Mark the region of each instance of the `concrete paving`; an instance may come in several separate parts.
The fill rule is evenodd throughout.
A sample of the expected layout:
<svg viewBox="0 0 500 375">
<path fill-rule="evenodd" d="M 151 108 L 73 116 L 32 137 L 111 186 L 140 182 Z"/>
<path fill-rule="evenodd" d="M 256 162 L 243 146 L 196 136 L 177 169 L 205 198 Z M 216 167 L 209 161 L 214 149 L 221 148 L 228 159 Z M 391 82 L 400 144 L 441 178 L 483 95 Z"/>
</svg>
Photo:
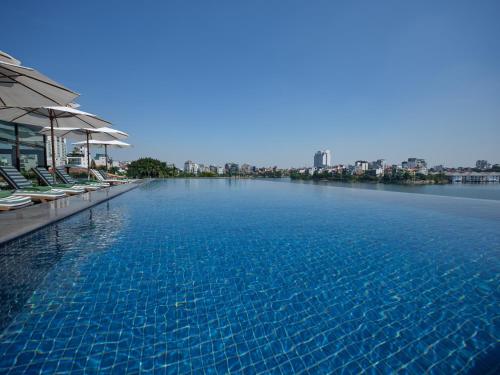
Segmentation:
<svg viewBox="0 0 500 375">
<path fill-rule="evenodd" d="M 50 202 L 38 204 L 17 210 L 0 212 L 0 244 L 4 243 L 34 231 L 40 228 L 61 220 L 72 215 L 138 187 L 142 182 L 138 181 L 133 183 L 124 184 L 111 187 L 70 197 L 60 199 Z"/>
</svg>

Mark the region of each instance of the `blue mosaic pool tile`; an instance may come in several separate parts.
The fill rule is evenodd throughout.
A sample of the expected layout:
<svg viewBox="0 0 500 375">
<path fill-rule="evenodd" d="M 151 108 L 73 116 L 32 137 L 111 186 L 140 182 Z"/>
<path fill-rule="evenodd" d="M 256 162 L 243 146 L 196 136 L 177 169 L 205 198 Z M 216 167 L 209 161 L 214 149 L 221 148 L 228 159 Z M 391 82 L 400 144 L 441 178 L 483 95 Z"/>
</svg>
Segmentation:
<svg viewBox="0 0 500 375">
<path fill-rule="evenodd" d="M 500 282 L 499 214 L 494 202 L 485 203 L 460 199 L 460 205 L 470 205 L 470 216 L 456 216 L 457 199 L 253 181 L 179 180 L 155 182 L 10 244 L 0 250 L 0 295 L 5 302 L 0 309 L 0 373 L 118 373 L 188 374 L 393 373 L 466 373 L 481 367 L 498 349 L 500 334 Z"/>
</svg>

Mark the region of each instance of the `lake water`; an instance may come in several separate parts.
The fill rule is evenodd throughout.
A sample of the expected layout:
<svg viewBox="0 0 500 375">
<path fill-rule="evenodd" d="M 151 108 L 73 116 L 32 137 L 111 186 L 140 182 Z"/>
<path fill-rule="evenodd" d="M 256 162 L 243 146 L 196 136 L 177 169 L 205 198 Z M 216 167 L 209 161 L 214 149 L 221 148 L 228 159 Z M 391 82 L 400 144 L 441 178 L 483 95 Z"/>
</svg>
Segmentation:
<svg viewBox="0 0 500 375">
<path fill-rule="evenodd" d="M 470 198 L 496 200 L 500 200 L 500 184 L 496 183 L 484 184 L 456 184 L 434 185 L 400 185 L 392 184 L 370 183 L 343 183 L 331 181 L 308 181 L 294 180 L 293 183 L 300 183 L 326 185 L 347 188 L 354 188 L 374 190 L 385 191 L 391 191 L 405 193 L 424 194 Z"/>
</svg>

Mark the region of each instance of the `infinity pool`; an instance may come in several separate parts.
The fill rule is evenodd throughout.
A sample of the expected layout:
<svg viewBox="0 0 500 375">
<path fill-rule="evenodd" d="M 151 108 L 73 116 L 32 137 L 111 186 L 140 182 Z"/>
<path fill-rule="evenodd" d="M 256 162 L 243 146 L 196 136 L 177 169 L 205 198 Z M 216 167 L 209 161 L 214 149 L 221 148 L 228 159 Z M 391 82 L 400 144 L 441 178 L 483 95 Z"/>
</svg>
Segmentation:
<svg viewBox="0 0 500 375">
<path fill-rule="evenodd" d="M 436 373 L 493 373 L 499 369 L 500 309 L 500 202 L 265 181 L 193 179 L 151 182 L 112 200 L 0 248 L 0 373 L 139 373 L 307 373 Z"/>
</svg>

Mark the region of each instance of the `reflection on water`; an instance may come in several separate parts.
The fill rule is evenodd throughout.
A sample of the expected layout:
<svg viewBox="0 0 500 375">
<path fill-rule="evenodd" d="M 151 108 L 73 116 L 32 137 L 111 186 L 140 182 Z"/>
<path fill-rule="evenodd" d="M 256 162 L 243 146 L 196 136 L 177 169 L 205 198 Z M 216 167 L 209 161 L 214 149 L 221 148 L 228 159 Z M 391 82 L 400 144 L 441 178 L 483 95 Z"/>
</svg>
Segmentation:
<svg viewBox="0 0 500 375">
<path fill-rule="evenodd" d="M 71 262 L 79 265 L 94 253 L 107 249 L 115 242 L 128 216 L 126 210 L 113 210 L 109 201 L 99 206 L 89 209 L 74 217 L 47 227 L 42 230 L 0 246 L 0 331 L 2 331 L 9 322 L 20 310 L 26 301 L 53 266 L 62 260 L 66 254 L 71 253 Z M 92 247 L 84 246 L 90 241 L 94 243 Z"/>
<path fill-rule="evenodd" d="M 0 336 L 0 373 L 108 372 L 125 373 L 153 372 L 168 373 L 464 373 L 470 370 L 484 373 L 497 366 L 500 269 L 499 265 L 500 201 L 336 188 L 319 184 L 279 183 L 244 180 L 173 180 L 151 182 L 102 205 L 39 232 L 30 240 L 3 250 L 19 270 L 10 274 L 25 306 L 16 314 Z M 26 246 L 32 246 L 26 265 L 21 264 Z M 26 277 L 25 273 L 34 273 L 36 280 Z"/>
</svg>

